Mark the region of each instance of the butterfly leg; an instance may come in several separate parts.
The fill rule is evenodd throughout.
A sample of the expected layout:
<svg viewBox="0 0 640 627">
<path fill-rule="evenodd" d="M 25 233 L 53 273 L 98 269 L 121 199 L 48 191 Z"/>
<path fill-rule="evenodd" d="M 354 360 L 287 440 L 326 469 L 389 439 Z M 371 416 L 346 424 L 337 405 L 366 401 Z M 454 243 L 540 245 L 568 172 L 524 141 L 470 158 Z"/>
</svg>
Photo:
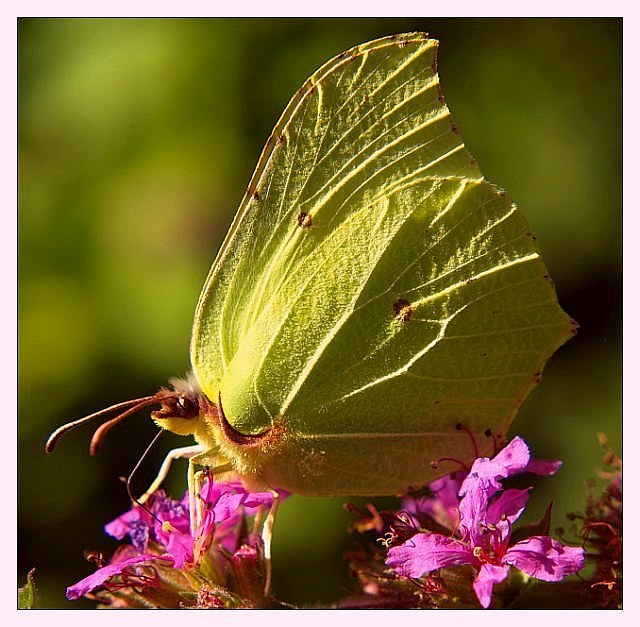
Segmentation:
<svg viewBox="0 0 640 627">
<path fill-rule="evenodd" d="M 204 455 L 202 451 L 198 451 L 188 459 L 188 486 L 189 498 L 190 524 L 192 536 L 195 537 L 196 530 L 200 527 L 203 521 L 203 516 L 205 505 L 205 501 L 201 496 L 201 488 L 205 481 L 218 474 L 232 471 L 233 467 L 231 463 L 227 463 L 213 468 L 207 465 L 208 458 Z M 205 466 L 204 470 L 196 472 L 195 465 Z"/>
<path fill-rule="evenodd" d="M 187 477 L 189 498 L 189 513 L 191 536 L 195 537 L 196 531 L 200 526 L 202 522 L 202 516 L 203 508 L 202 499 L 200 495 L 204 471 L 195 472 L 195 467 L 198 462 L 199 455 L 197 454 L 188 458 L 188 473 Z"/>
<path fill-rule="evenodd" d="M 137 500 L 144 504 L 153 492 L 157 490 L 165 479 L 169 471 L 172 462 L 181 458 L 192 458 L 200 453 L 204 452 L 204 448 L 198 445 L 178 448 L 169 451 L 162 464 L 156 477 L 143 495 Z"/>
<path fill-rule="evenodd" d="M 273 501 L 264 522 L 262 530 L 262 536 L 264 547 L 264 553 L 266 573 L 264 594 L 267 598 L 270 593 L 272 574 L 271 547 L 273 528 L 279 503 L 279 495 L 277 491 L 271 489 L 273 496 Z"/>
</svg>

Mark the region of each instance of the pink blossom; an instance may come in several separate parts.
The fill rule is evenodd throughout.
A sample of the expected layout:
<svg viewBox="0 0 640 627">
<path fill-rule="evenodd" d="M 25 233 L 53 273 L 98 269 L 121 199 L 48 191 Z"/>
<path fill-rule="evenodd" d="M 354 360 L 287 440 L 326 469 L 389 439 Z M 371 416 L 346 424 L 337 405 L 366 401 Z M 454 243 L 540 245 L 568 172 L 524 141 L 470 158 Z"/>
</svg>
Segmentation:
<svg viewBox="0 0 640 627">
<path fill-rule="evenodd" d="M 426 514 L 443 527 L 453 529 L 457 527 L 459 521 L 458 510 L 459 501 L 458 496 L 458 491 L 465 475 L 460 472 L 453 475 L 447 475 L 434 481 L 429 484 L 430 495 L 418 497 L 408 496 L 402 500 L 402 511 L 410 515 L 413 519 L 416 527 L 420 527 L 419 520 L 420 514 Z"/>
<path fill-rule="evenodd" d="M 189 513 L 189 496 L 187 492 L 181 501 L 173 499 L 160 490 L 153 494 L 145 507 L 137 505 L 105 526 L 105 532 L 119 540 L 128 535 L 131 541 L 131 546 L 120 547 L 128 549 L 126 559 L 120 559 L 117 552 L 109 564 L 67 589 L 67 598 L 75 599 L 105 584 L 110 578 L 126 573 L 137 564 L 148 564 L 162 560 L 177 569 L 181 569 L 187 564 L 198 566 L 206 553 L 214 547 L 216 551 L 222 550 L 232 554 L 252 540 L 246 534 L 244 519 L 272 505 L 275 496 L 271 491 L 254 493 L 247 491 L 240 482 L 219 483 L 210 479 L 202 485 L 200 496 L 203 514 L 202 519 L 192 535 Z M 283 492 L 279 494 L 283 499 L 288 494 Z"/>
<path fill-rule="evenodd" d="M 465 486 L 465 491 L 471 480 L 485 478 L 489 483 L 489 492 L 500 489 L 500 480 L 517 474 L 528 473 L 540 475 L 551 475 L 558 471 L 563 463 L 559 460 L 532 459 L 528 447 L 521 437 L 516 436 L 508 445 L 495 455 L 493 459 L 487 458 L 477 458 L 471 471 L 478 475 L 471 479 L 471 473 L 459 471 L 451 475 L 447 475 L 432 482 L 428 486 L 430 494 L 418 497 L 408 496 L 403 499 L 401 510 L 410 517 L 416 528 L 420 527 L 420 515 L 425 514 L 441 526 L 453 530 L 457 528 L 460 522 L 459 513 L 459 493 L 466 478 L 470 477 Z"/>
<path fill-rule="evenodd" d="M 122 561 L 109 564 L 99 569 L 92 574 L 73 585 L 67 588 L 66 596 L 70 600 L 75 600 L 104 584 L 108 579 L 116 575 L 119 575 L 137 565 L 147 563 L 147 564 L 158 560 L 171 560 L 171 556 L 160 556 L 152 554 L 139 554 Z"/>
<path fill-rule="evenodd" d="M 468 475 L 462 482 L 459 492 L 461 499 L 458 504 L 459 522 L 455 538 L 437 533 L 419 532 L 401 544 L 390 548 L 386 562 L 402 576 L 419 577 L 434 570 L 468 564 L 477 567 L 474 590 L 481 605 L 486 608 L 490 604 L 493 587 L 507 577 L 510 566 L 516 567 L 531 577 L 548 581 L 558 581 L 582 568 L 584 561 L 584 549 L 566 546 L 547 536 L 532 536 L 510 546 L 512 526 L 524 510 L 530 489 L 502 489 L 501 480 L 529 469 L 530 459 L 528 447 L 521 438 L 515 438 L 492 459 L 486 458 L 476 459 Z M 558 469 L 558 463 L 548 462 L 533 468 L 545 475 Z M 447 502 L 448 512 L 453 507 Z M 433 502 L 428 506 L 433 509 Z"/>
</svg>

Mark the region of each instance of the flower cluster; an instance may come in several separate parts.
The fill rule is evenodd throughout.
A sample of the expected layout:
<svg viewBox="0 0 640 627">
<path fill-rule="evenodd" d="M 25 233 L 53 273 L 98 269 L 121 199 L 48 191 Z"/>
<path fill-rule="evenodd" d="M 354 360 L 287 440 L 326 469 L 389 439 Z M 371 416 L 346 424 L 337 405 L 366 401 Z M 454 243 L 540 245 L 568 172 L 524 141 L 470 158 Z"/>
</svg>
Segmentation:
<svg viewBox="0 0 640 627">
<path fill-rule="evenodd" d="M 409 496 L 403 500 L 402 509 L 391 516 L 392 523 L 384 541 L 384 562 L 396 575 L 395 579 L 380 566 L 379 553 L 377 566 L 368 569 L 361 567 L 367 560 L 359 559 L 357 573 L 365 591 L 384 596 L 388 603 L 399 602 L 403 594 L 411 589 L 414 600 L 412 606 L 463 606 L 470 604 L 464 590 L 468 585 L 467 572 L 473 579 L 473 591 L 478 602 L 486 609 L 491 603 L 494 586 L 506 580 L 513 566 L 521 572 L 519 584 L 528 578 L 557 582 L 581 569 L 584 564 L 584 548 L 565 545 L 548 536 L 549 516 L 539 525 L 513 532 L 513 526 L 524 510 L 531 489 L 503 488 L 502 481 L 514 475 L 526 472 L 543 475 L 554 474 L 562 464 L 558 461 L 532 460 L 526 443 L 517 436 L 492 458 L 477 458 L 468 473 L 462 471 L 431 483 L 428 496 Z M 465 567 L 465 574 L 457 577 L 447 570 L 453 567 Z"/>
<path fill-rule="evenodd" d="M 592 572 L 584 581 L 583 598 L 589 598 L 593 592 L 598 595 L 598 606 L 607 609 L 621 609 L 622 602 L 622 461 L 609 446 L 604 435 L 599 433 L 600 444 L 605 450 L 604 460 L 607 470 L 598 474 L 608 482 L 600 496 L 594 496 L 594 482 L 590 483 L 584 512 L 568 514 L 568 518 L 574 522 L 573 535 L 583 541 L 587 554 L 594 567 Z"/>
<path fill-rule="evenodd" d="M 531 459 L 527 444 L 518 436 L 491 458 L 477 457 L 470 469 L 432 481 L 426 494 L 405 496 L 400 510 L 384 513 L 371 505 L 354 526 L 360 531 L 375 533 L 379 541 L 349 554 L 350 567 L 361 591 L 339 602 L 340 608 L 401 608 L 513 606 L 531 579 L 556 583 L 584 568 L 585 550 L 549 537 L 550 508 L 539 523 L 514 530 L 514 525 L 524 511 L 531 488 L 504 487 L 503 482 L 516 474 L 552 475 L 559 469 L 561 461 Z M 275 492 L 248 492 L 240 482 L 218 483 L 206 474 L 198 493 L 175 501 L 160 490 L 154 493 L 144 507 L 137 505 L 105 526 L 105 532 L 119 540 L 129 540 L 117 549 L 108 564 L 97 558 L 99 570 L 67 589 L 69 600 L 85 596 L 109 607 L 199 608 L 261 608 L 282 606 L 269 593 L 269 567 L 260 533 L 265 514 L 274 504 Z M 559 596 L 571 590 L 593 606 L 594 588 L 620 594 L 621 574 L 621 479 L 617 465 L 605 497 L 591 503 L 586 514 L 574 517 L 584 521 L 582 539 L 586 547 L 596 549 L 596 580 L 585 577 L 564 583 Z M 196 502 L 198 514 L 195 521 L 189 516 Z M 532 588 L 544 596 L 548 593 L 538 586 Z"/>
<path fill-rule="evenodd" d="M 263 607 L 271 603 L 265 595 L 266 569 L 263 543 L 259 533 L 261 516 L 272 506 L 275 496 L 273 492 L 249 492 L 238 482 L 218 483 L 209 477 L 203 482 L 198 497 L 202 513 L 200 524 L 192 525 L 189 513 L 189 493 L 179 501 L 171 498 L 162 490 L 153 493 L 145 507 L 137 505 L 105 526 L 106 533 L 120 540 L 128 536 L 131 543 L 119 546 L 108 564 L 101 564 L 97 571 L 67 589 L 67 598 L 72 599 L 87 596 L 111 607 L 147 607 L 170 608 L 195 607 Z"/>
</svg>

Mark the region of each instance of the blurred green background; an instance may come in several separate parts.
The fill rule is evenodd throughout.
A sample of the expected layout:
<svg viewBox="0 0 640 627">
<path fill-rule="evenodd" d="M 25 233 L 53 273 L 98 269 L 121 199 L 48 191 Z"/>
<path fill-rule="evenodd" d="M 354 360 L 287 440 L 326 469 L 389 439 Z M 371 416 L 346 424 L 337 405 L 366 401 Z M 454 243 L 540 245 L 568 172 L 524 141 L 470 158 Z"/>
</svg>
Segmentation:
<svg viewBox="0 0 640 627">
<path fill-rule="evenodd" d="M 564 513 L 582 507 L 585 482 L 602 464 L 595 433 L 602 430 L 619 452 L 621 443 L 621 109 L 622 21 L 616 19 L 20 19 L 19 26 L 19 585 L 34 565 L 42 607 L 91 607 L 90 602 L 66 602 L 64 588 L 94 570 L 83 558 L 83 549 L 100 549 L 108 555 L 116 545 L 100 528 L 129 506 L 120 476 L 129 474 L 156 429 L 144 414 L 115 429 L 95 458 L 88 457 L 89 428 L 71 433 L 50 457 L 43 452 L 44 441 L 53 427 L 118 401 L 155 392 L 171 376 L 181 376 L 189 370 L 188 349 L 193 312 L 208 269 L 238 205 L 266 138 L 292 93 L 324 61 L 357 43 L 397 32 L 423 29 L 441 40 L 439 67 L 445 96 L 464 140 L 487 179 L 507 189 L 529 218 L 565 309 L 581 324 L 581 333 L 550 360 L 542 383 L 529 397 L 511 432 L 525 436 L 537 456 L 561 457 L 566 463 L 557 477 L 539 482 L 528 517 L 540 516 L 550 498 L 555 500 L 554 525 L 564 524 Z M 336 599 L 350 582 L 341 555 L 348 542 L 343 500 L 294 497 L 281 506 L 274 537 L 274 590 L 282 600 L 310 605 Z M 146 464 L 138 482 L 141 492 L 169 447 L 187 443 L 168 435 Z M 178 463 L 167 484 L 176 497 L 183 491 L 185 466 Z"/>
</svg>

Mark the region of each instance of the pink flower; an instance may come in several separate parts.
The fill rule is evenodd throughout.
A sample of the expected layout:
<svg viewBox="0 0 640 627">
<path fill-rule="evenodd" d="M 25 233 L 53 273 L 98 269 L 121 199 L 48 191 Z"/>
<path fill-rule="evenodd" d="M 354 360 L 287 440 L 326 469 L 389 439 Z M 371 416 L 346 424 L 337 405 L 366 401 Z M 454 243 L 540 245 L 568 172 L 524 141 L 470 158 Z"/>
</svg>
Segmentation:
<svg viewBox="0 0 640 627">
<path fill-rule="evenodd" d="M 477 458 L 467 476 L 463 481 L 459 492 L 459 496 L 464 496 L 468 485 L 478 480 L 485 480 L 488 496 L 490 496 L 502 488 L 499 480 L 526 472 L 541 475 L 550 475 L 555 473 L 563 463 L 559 460 L 537 460 L 531 459 L 528 446 L 521 437 L 517 436 L 512 439 L 510 443 L 501 450 L 492 458 Z"/>
<path fill-rule="evenodd" d="M 459 490 L 457 537 L 446 536 L 438 533 L 419 532 L 401 544 L 390 548 L 386 563 L 403 576 L 416 578 L 438 569 L 470 564 L 478 568 L 473 587 L 480 604 L 485 608 L 490 605 L 493 586 L 505 580 L 512 565 L 532 577 L 547 581 L 558 581 L 582 568 L 584 561 L 584 549 L 566 546 L 548 536 L 535 535 L 510 546 L 512 526 L 524 510 L 530 489 L 502 489 L 501 480 L 529 469 L 530 457 L 528 448 L 521 438 L 517 437 L 492 459 L 477 458 Z M 558 469 L 557 462 L 543 462 L 533 466 L 534 470 L 546 475 Z M 447 502 L 444 506 L 451 512 L 451 503 Z"/>
<path fill-rule="evenodd" d="M 187 492 L 181 501 L 173 499 L 160 489 L 152 495 L 145 508 L 137 505 L 105 526 L 105 532 L 119 540 L 128 535 L 132 544 L 119 547 L 109 564 L 67 589 L 67 598 L 76 599 L 101 587 L 120 589 L 133 580 L 139 589 L 154 579 L 147 574 L 158 569 L 192 570 L 199 567 L 206 554 L 210 557 L 208 569 L 217 566 L 223 571 L 228 562 L 216 558 L 221 553 L 232 556 L 237 552 L 244 556 L 252 551 L 258 555 L 254 545 L 261 542 L 260 537 L 247 530 L 246 518 L 270 507 L 274 499 L 273 492 L 252 493 L 246 490 L 240 482 L 219 483 L 209 479 L 202 486 L 199 496 L 203 514 L 202 519 L 192 535 L 189 513 L 189 496 Z M 283 492 L 280 496 L 284 498 L 288 494 Z"/>
<path fill-rule="evenodd" d="M 563 463 L 559 460 L 539 460 L 531 458 L 526 443 L 517 435 L 508 445 L 495 455 L 493 459 L 487 458 L 477 458 L 469 474 L 461 471 L 440 478 L 428 484 L 430 495 L 417 497 L 407 495 L 402 502 L 402 511 L 409 515 L 416 527 L 420 527 L 421 514 L 425 514 L 442 527 L 453 530 L 457 529 L 460 522 L 460 501 L 458 493 L 467 479 L 465 486 L 472 482 L 471 473 L 486 479 L 490 476 L 488 491 L 493 493 L 501 488 L 499 480 L 522 473 L 530 473 L 540 475 L 554 475 Z"/>
<path fill-rule="evenodd" d="M 121 575 L 128 571 L 135 572 L 134 566 L 159 560 L 171 560 L 170 556 L 161 556 L 150 554 L 138 554 L 121 561 L 113 562 L 101 568 L 97 571 L 67 589 L 66 595 L 69 600 L 75 600 L 101 586 L 109 579 L 117 575 Z"/>
<path fill-rule="evenodd" d="M 425 514 L 431 518 L 440 525 L 445 528 L 455 529 L 459 523 L 458 508 L 459 503 L 458 492 L 464 476 L 463 472 L 459 472 L 454 475 L 448 475 L 429 483 L 430 495 L 418 497 L 408 496 L 402 500 L 402 511 L 412 516 L 415 526 L 420 527 L 420 514 Z"/>
</svg>

